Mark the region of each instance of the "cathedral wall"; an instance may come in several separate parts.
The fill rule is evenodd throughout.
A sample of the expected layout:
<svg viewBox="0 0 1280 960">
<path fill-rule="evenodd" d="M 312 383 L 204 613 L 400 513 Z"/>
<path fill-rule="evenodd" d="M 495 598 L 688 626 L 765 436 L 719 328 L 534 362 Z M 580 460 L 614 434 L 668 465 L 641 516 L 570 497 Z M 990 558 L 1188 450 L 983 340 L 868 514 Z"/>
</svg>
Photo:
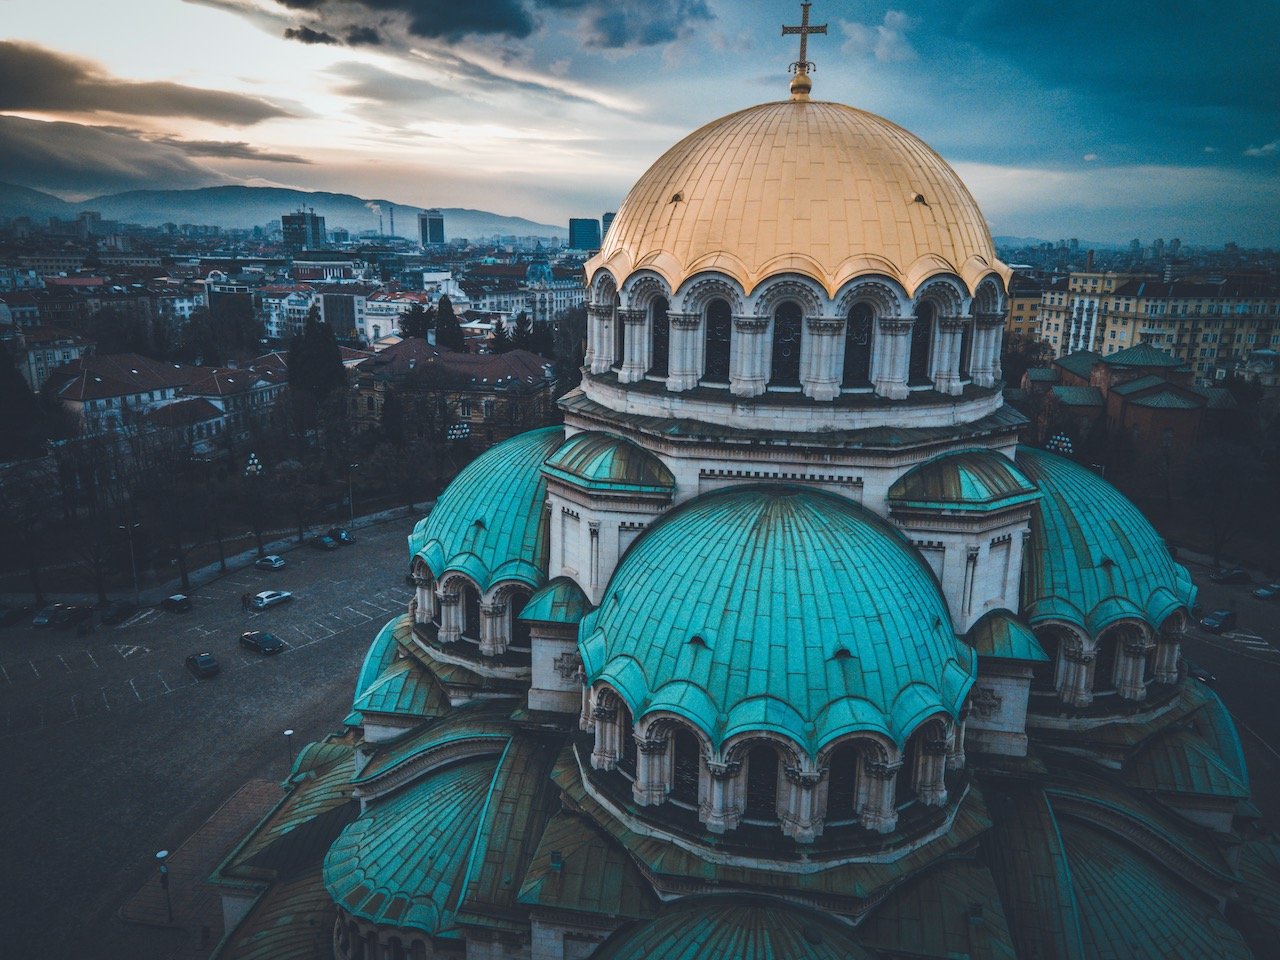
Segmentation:
<svg viewBox="0 0 1280 960">
<path fill-rule="evenodd" d="M 970 695 L 970 710 L 965 727 L 966 750 L 1012 756 L 1027 755 L 1028 739 L 1025 730 L 1032 668 L 1021 664 L 983 659 L 979 666 L 979 676 Z"/>
</svg>

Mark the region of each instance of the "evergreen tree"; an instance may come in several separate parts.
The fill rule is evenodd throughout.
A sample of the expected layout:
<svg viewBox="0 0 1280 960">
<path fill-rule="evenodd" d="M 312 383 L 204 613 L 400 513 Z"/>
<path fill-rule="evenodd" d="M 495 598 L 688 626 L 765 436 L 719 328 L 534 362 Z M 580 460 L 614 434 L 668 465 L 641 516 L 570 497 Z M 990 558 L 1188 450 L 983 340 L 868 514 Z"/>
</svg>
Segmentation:
<svg viewBox="0 0 1280 960">
<path fill-rule="evenodd" d="M 461 352 L 465 352 L 465 342 L 460 323 L 454 313 L 450 298 L 446 295 L 441 297 L 437 308 L 436 325 L 436 345 Z"/>
<path fill-rule="evenodd" d="M 292 388 L 308 394 L 317 400 L 321 400 L 346 383 L 346 372 L 342 362 L 341 352 L 332 328 L 319 319 L 318 309 L 313 305 L 307 316 L 302 333 L 293 339 L 289 352 L 289 382 Z"/>
<path fill-rule="evenodd" d="M 503 354 L 515 348 L 511 336 L 507 330 L 505 322 L 499 320 L 495 327 L 494 333 L 490 341 L 489 346 L 492 353 L 497 354 Z"/>
<path fill-rule="evenodd" d="M 0 462 L 38 455 L 42 452 L 44 438 L 43 421 L 36 397 L 15 365 L 8 344 L 0 340 L 0 412 Z"/>
<path fill-rule="evenodd" d="M 433 323 L 433 319 L 430 313 L 419 303 L 415 303 L 406 311 L 401 313 L 399 319 L 399 335 L 404 338 L 425 338 Z"/>
<path fill-rule="evenodd" d="M 387 387 L 383 401 L 381 415 L 381 426 L 384 438 L 396 449 L 402 448 L 404 443 L 404 405 L 398 393 L 394 388 Z"/>
<path fill-rule="evenodd" d="M 516 320 L 515 331 L 513 339 L 515 348 L 527 350 L 531 349 L 530 345 L 533 335 L 533 324 L 527 313 L 521 311 Z"/>
<path fill-rule="evenodd" d="M 528 344 L 525 348 L 546 358 L 555 359 L 555 347 L 554 338 L 549 323 L 535 323 L 528 339 Z"/>
</svg>

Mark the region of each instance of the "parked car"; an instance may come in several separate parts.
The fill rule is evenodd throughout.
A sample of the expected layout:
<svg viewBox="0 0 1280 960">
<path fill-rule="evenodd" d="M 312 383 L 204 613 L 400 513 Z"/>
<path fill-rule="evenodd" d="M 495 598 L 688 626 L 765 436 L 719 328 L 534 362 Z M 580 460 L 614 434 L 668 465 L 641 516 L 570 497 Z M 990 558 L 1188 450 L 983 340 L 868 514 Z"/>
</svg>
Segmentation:
<svg viewBox="0 0 1280 960">
<path fill-rule="evenodd" d="M 131 600 L 116 600 L 110 602 L 103 609 L 101 620 L 104 625 L 117 625 L 127 620 L 136 612 L 137 608 Z"/>
<path fill-rule="evenodd" d="M 287 591 L 270 590 L 260 592 L 253 596 L 251 603 L 254 609 L 263 610 L 290 601 L 293 597 L 292 593 Z"/>
<path fill-rule="evenodd" d="M 240 640 L 240 646 L 250 649 L 254 649 L 263 654 L 276 654 L 282 652 L 285 648 L 285 643 L 277 636 L 268 632 L 256 631 L 242 633 Z"/>
<path fill-rule="evenodd" d="M 255 568 L 272 570 L 284 568 L 285 564 L 285 559 L 277 555 L 268 555 L 255 560 L 254 564 Z"/>
<path fill-rule="evenodd" d="M 328 535 L 320 535 L 312 538 L 309 542 L 312 547 L 316 549 L 331 551 L 339 548 L 338 542 Z"/>
<path fill-rule="evenodd" d="M 56 615 L 66 605 L 61 603 L 56 603 L 45 607 L 38 611 L 32 619 L 32 625 L 36 627 L 46 627 L 51 625 Z"/>
<path fill-rule="evenodd" d="M 327 531 L 327 536 L 340 544 L 350 544 L 355 542 L 353 537 L 347 529 L 339 527 L 335 527 Z"/>
<path fill-rule="evenodd" d="M 93 616 L 93 608 L 88 606 L 65 605 L 56 611 L 51 621 L 51 625 L 58 629 L 67 630 L 86 622 L 91 623 Z"/>
<path fill-rule="evenodd" d="M 192 609 L 192 602 L 189 596 L 182 594 L 174 594 L 164 599 L 161 603 L 161 607 L 165 610 L 172 612 L 190 612 Z"/>
<path fill-rule="evenodd" d="M 1186 668 L 1188 676 L 1207 684 L 1213 684 L 1216 680 L 1216 676 L 1206 667 L 1191 660 L 1184 658 L 1183 662 Z"/>
<path fill-rule="evenodd" d="M 1215 583 L 1226 584 L 1242 584 L 1251 582 L 1251 576 L 1247 571 L 1241 568 L 1227 568 L 1216 570 L 1210 574 L 1210 580 Z"/>
<path fill-rule="evenodd" d="M 14 606 L 0 606 L 0 627 L 12 626 L 30 618 L 35 612 L 34 607 L 27 605 L 18 605 Z"/>
<path fill-rule="evenodd" d="M 1204 630 L 1214 633 L 1223 633 L 1235 627 L 1237 620 L 1236 612 L 1229 610 L 1221 609 L 1212 611 L 1200 620 L 1200 625 Z"/>
<path fill-rule="evenodd" d="M 1268 583 L 1258 588 L 1253 591 L 1253 596 L 1258 599 L 1266 601 L 1273 601 L 1280 597 L 1280 583 Z"/>
<path fill-rule="evenodd" d="M 186 659 L 187 668 L 196 676 L 200 678 L 212 677 L 220 672 L 220 666 L 214 656 L 208 652 L 190 654 Z"/>
</svg>

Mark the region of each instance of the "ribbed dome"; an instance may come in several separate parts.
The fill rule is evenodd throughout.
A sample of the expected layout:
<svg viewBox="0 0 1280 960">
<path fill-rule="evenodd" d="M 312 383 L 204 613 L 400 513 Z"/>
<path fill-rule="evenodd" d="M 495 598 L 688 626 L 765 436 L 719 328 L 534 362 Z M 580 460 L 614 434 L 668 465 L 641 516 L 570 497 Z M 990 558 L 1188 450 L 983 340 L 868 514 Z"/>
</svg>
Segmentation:
<svg viewBox="0 0 1280 960">
<path fill-rule="evenodd" d="M 572 436 L 547 459 L 544 472 L 580 486 L 607 491 L 669 494 L 675 487 L 675 477 L 658 457 L 631 441 L 602 432 L 582 431 Z"/>
<path fill-rule="evenodd" d="M 1007 457 L 988 449 L 969 449 L 943 454 L 913 468 L 897 480 L 890 489 L 888 499 L 893 506 L 972 511 L 992 510 L 1038 499 L 1036 488 Z"/>
<path fill-rule="evenodd" d="M 715 745 L 740 732 L 766 729 L 785 735 L 812 753 L 840 735 L 857 730 L 879 731 L 900 744 L 929 714 L 957 712 L 976 671 L 974 652 L 955 638 L 946 605 L 933 574 L 918 553 L 887 523 L 844 498 L 805 489 L 756 485 L 697 497 L 664 517 L 632 545 L 615 572 L 599 608 L 582 620 L 579 649 L 590 681 L 605 680 L 619 691 L 636 717 L 658 710 L 681 714 L 705 732 Z"/>
<path fill-rule="evenodd" d="M 885 274 L 901 282 L 910 294 L 927 276 L 944 271 L 958 274 L 973 288 L 982 276 L 994 271 L 1007 277 L 1008 269 L 998 262 L 987 225 L 978 206 L 953 169 L 920 139 L 881 117 L 837 103 L 796 100 L 758 105 L 712 122 L 685 138 L 660 157 L 632 188 L 613 221 L 599 255 L 587 264 L 588 277 L 607 266 L 619 283 L 635 269 L 654 269 L 674 288 L 699 270 L 719 270 L 737 279 L 748 292 L 766 276 L 796 271 L 820 281 L 832 295 L 843 282 L 863 273 Z"/>
</svg>

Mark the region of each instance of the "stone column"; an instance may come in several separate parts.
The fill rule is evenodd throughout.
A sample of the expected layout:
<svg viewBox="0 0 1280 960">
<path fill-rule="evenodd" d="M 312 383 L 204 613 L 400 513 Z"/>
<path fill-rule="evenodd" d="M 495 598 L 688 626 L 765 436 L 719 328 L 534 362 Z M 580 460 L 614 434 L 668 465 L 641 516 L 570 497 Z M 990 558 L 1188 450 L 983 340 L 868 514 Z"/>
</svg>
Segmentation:
<svg viewBox="0 0 1280 960">
<path fill-rule="evenodd" d="M 808 318 L 805 322 L 805 335 L 802 342 L 801 379 L 804 395 L 819 401 L 832 401 L 839 395 L 842 370 L 843 355 L 841 337 L 845 325 L 843 320 L 836 318 Z"/>
<path fill-rule="evenodd" d="M 945 774 L 948 750 L 947 740 L 927 740 L 922 743 L 917 762 L 916 779 L 917 796 L 921 803 L 931 806 L 941 806 L 946 803 L 948 795 L 945 783 Z"/>
<path fill-rule="evenodd" d="M 765 318 L 744 316 L 734 316 L 730 354 L 730 393 L 736 396 L 751 397 L 763 394 L 767 385 L 769 372 L 769 320 Z"/>
<path fill-rule="evenodd" d="M 646 310 L 618 309 L 616 322 L 623 323 L 624 333 L 624 362 L 618 374 L 619 381 L 623 383 L 637 382 L 643 379 L 648 366 L 648 346 L 645 335 L 646 327 Z"/>
<path fill-rule="evenodd" d="M 700 817 L 710 832 L 723 833 L 736 828 L 740 823 L 743 811 L 740 800 L 742 772 L 742 764 L 737 761 L 722 762 L 718 761 L 704 761 L 699 792 L 705 795 L 700 804 Z"/>
<path fill-rule="evenodd" d="M 933 359 L 931 377 L 938 392 L 950 395 L 960 395 L 963 391 L 959 368 L 960 350 L 964 321 L 962 317 L 946 316 L 938 319 L 938 337 Z"/>
<path fill-rule="evenodd" d="M 824 819 L 818 808 L 818 789 L 824 770 L 804 771 L 788 765 L 785 769 L 785 788 L 780 811 L 780 820 L 783 833 L 800 843 L 812 843 L 823 831 Z"/>
<path fill-rule="evenodd" d="M 463 624 L 464 613 L 461 602 L 461 593 L 457 591 L 449 591 L 440 594 L 441 610 L 441 626 L 438 636 L 440 643 L 452 643 L 460 640 Z"/>
<path fill-rule="evenodd" d="M 980 313 L 975 317 L 972 354 L 972 382 L 977 386 L 988 388 L 994 387 L 1000 375 L 999 349 L 1004 320 L 1002 314 Z"/>
<path fill-rule="evenodd" d="M 967 710 L 961 713 L 960 719 L 950 727 L 947 745 L 946 770 L 951 771 L 963 769 L 966 762 L 964 738 L 966 730 Z"/>
<path fill-rule="evenodd" d="M 914 324 L 913 318 L 886 318 L 879 319 L 876 325 L 871 377 L 876 394 L 891 399 L 905 399 L 909 394 L 907 383 L 911 332 Z"/>
<path fill-rule="evenodd" d="M 642 806 L 657 805 L 663 803 L 670 789 L 669 766 L 670 738 L 637 737 L 637 753 L 636 778 L 633 784 L 633 797 L 636 803 Z"/>
<path fill-rule="evenodd" d="M 590 730 L 593 724 L 591 704 L 591 690 L 584 673 L 579 672 L 577 679 L 581 685 L 581 706 L 579 718 L 579 729 L 585 731 Z"/>
<path fill-rule="evenodd" d="M 592 374 L 603 373 L 610 368 L 612 357 L 612 331 L 611 327 L 612 307 L 590 304 L 587 308 L 588 324 L 587 348 L 583 363 Z"/>
<path fill-rule="evenodd" d="M 431 581 L 423 577 L 414 577 L 416 606 L 414 622 L 419 624 L 429 622 L 433 619 L 434 607 L 434 594 Z"/>
<path fill-rule="evenodd" d="M 1154 645 L 1144 635 L 1125 636 L 1118 651 L 1117 692 L 1123 699 L 1137 701 L 1146 699 L 1146 688 L 1143 677 L 1147 657 Z"/>
<path fill-rule="evenodd" d="M 510 641 L 507 615 L 508 605 L 505 601 L 481 604 L 481 632 L 479 651 L 482 656 L 498 656 L 506 651 Z"/>
<path fill-rule="evenodd" d="M 1178 676 L 1178 662 L 1180 650 L 1180 640 L 1177 634 L 1161 633 L 1155 655 L 1154 678 L 1158 683 L 1169 684 L 1177 682 Z"/>
<path fill-rule="evenodd" d="M 674 392 L 680 392 L 696 387 L 701 376 L 702 365 L 701 350 L 702 344 L 701 315 L 669 312 L 670 338 L 667 389 Z"/>
<path fill-rule="evenodd" d="M 895 806 L 895 780 L 902 761 L 888 762 L 863 757 L 858 779 L 859 813 L 863 826 L 875 832 L 890 833 L 896 828 L 897 814 Z"/>
<path fill-rule="evenodd" d="M 1081 707 L 1089 705 L 1093 700 L 1092 683 L 1093 666 L 1096 656 L 1096 650 L 1085 651 L 1080 641 L 1074 638 L 1061 646 L 1060 655 L 1062 659 L 1061 681 L 1059 685 L 1059 696 L 1061 701 L 1069 705 Z"/>
<path fill-rule="evenodd" d="M 592 708 L 591 715 L 594 725 L 594 746 L 591 756 L 591 762 L 594 769 L 601 770 L 614 770 L 621 752 L 620 747 L 620 733 L 617 715 L 617 708 L 596 703 Z"/>
<path fill-rule="evenodd" d="M 588 583 L 594 594 L 594 589 L 598 586 L 600 558 L 600 520 L 587 520 L 589 539 L 588 564 Z"/>
</svg>

